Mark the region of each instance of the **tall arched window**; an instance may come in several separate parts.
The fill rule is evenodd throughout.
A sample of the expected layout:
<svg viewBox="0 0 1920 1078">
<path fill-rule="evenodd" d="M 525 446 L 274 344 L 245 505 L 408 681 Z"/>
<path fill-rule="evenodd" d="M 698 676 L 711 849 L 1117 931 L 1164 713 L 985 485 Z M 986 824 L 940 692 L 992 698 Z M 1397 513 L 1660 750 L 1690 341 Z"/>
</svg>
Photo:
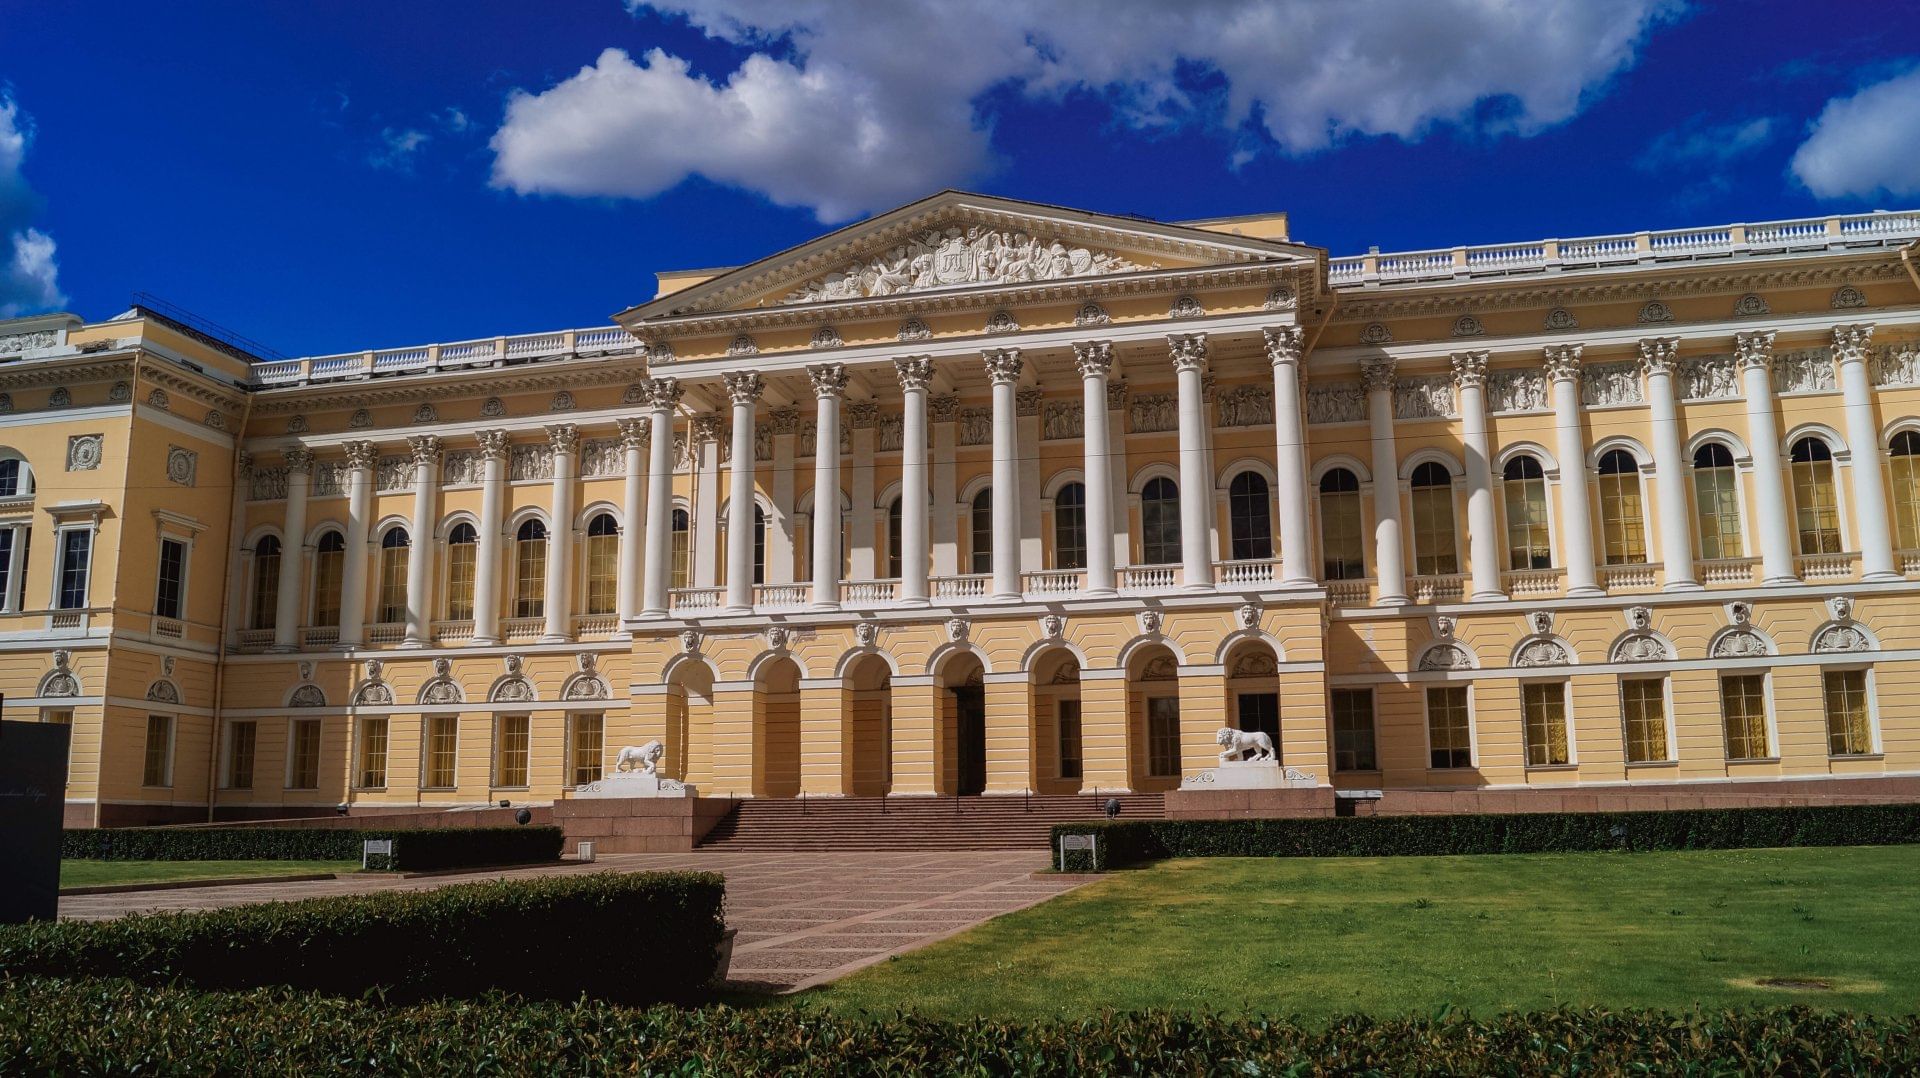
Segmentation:
<svg viewBox="0 0 1920 1078">
<path fill-rule="evenodd" d="M 1142 563 L 1151 565 L 1179 563 L 1182 559 L 1179 494 L 1178 487 L 1172 479 L 1163 476 L 1149 480 L 1142 492 Z"/>
<path fill-rule="evenodd" d="M 0 459 L 0 497 L 6 498 L 27 496 L 33 493 L 31 472 L 22 459 L 16 458 Z"/>
<path fill-rule="evenodd" d="M 1235 476 L 1229 486 L 1230 554 L 1233 560 L 1273 558 L 1270 486 L 1264 476 L 1249 469 Z"/>
<path fill-rule="evenodd" d="M 1721 443 L 1707 443 L 1695 451 L 1693 462 L 1696 507 L 1700 537 L 1700 555 L 1705 560 L 1743 558 L 1737 472 L 1730 451 Z"/>
<path fill-rule="evenodd" d="M 1838 553 L 1842 549 L 1831 453 L 1825 442 L 1816 438 L 1808 437 L 1797 440 L 1790 449 L 1790 458 L 1800 550 L 1801 554 Z"/>
<path fill-rule="evenodd" d="M 754 510 L 753 524 L 754 528 L 752 554 L 753 582 L 757 585 L 765 582 L 766 549 L 766 524 L 764 510 L 756 503 Z"/>
<path fill-rule="evenodd" d="M 377 621 L 383 623 L 396 623 L 405 621 L 407 614 L 407 580 L 410 549 L 410 538 L 405 528 L 396 526 L 387 530 L 381 537 L 380 573 L 378 587 Z"/>
<path fill-rule="evenodd" d="M 1084 484 L 1076 482 L 1064 484 L 1056 493 L 1054 499 L 1054 567 L 1058 569 L 1085 569 L 1087 565 L 1086 492 Z"/>
<path fill-rule="evenodd" d="M 675 507 L 671 517 L 671 553 L 672 557 L 671 588 L 684 588 L 690 585 L 690 514 L 684 509 Z"/>
<path fill-rule="evenodd" d="M 1414 534 L 1415 573 L 1422 576 L 1445 575 L 1458 573 L 1452 479 L 1444 465 L 1430 461 L 1415 467 L 1411 479 L 1412 515 Z"/>
<path fill-rule="evenodd" d="M 585 614 L 602 615 L 615 613 L 617 606 L 617 579 L 620 542 L 618 524 L 611 513 L 599 513 L 588 524 L 585 553 L 586 577 Z"/>
<path fill-rule="evenodd" d="M 336 530 L 329 530 L 321 536 L 315 547 L 314 575 L 313 626 L 339 626 L 345 549 L 344 535 Z"/>
<path fill-rule="evenodd" d="M 1548 569 L 1552 564 L 1552 557 L 1544 471 L 1538 459 L 1529 455 L 1519 455 L 1510 459 L 1502 469 L 1510 570 Z"/>
<path fill-rule="evenodd" d="M 902 540 L 902 499 L 896 496 L 889 505 L 887 512 L 887 578 L 898 579 L 903 575 Z"/>
<path fill-rule="evenodd" d="M 992 524 L 992 487 L 986 487 L 974 496 L 970 512 L 970 571 L 977 574 L 992 572 L 993 529 Z"/>
<path fill-rule="evenodd" d="M 1603 556 L 1605 565 L 1644 564 L 1646 560 L 1644 513 L 1638 464 L 1632 454 L 1622 449 L 1613 449 L 1603 455 L 1598 465 L 1601 519 L 1605 547 Z"/>
<path fill-rule="evenodd" d="M 539 519 L 527 519 L 517 529 L 514 556 L 514 575 L 513 616 L 517 618 L 543 617 L 548 538 L 548 531 Z"/>
<path fill-rule="evenodd" d="M 1912 431 L 1902 431 L 1892 438 L 1889 447 L 1897 546 L 1907 550 L 1920 548 L 1920 436 Z"/>
<path fill-rule="evenodd" d="M 465 621 L 473 619 L 477 556 L 477 530 L 470 524 L 461 521 L 448 532 L 447 547 L 447 616 L 450 620 Z"/>
<path fill-rule="evenodd" d="M 1365 577 L 1363 524 L 1359 482 L 1353 472 L 1343 468 L 1334 468 L 1324 474 L 1318 484 L 1324 580 L 1361 579 Z"/>
<path fill-rule="evenodd" d="M 268 534 L 260 538 L 253 548 L 249 625 L 253 629 L 271 629 L 275 625 L 280 580 L 282 547 L 279 538 Z"/>
</svg>

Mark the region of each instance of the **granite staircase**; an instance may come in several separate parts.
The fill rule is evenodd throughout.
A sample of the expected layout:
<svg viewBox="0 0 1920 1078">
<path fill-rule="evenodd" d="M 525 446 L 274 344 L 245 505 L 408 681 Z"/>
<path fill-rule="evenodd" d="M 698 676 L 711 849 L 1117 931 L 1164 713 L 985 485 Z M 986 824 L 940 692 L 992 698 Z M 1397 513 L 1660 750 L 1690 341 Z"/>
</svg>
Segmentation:
<svg viewBox="0 0 1920 1078">
<path fill-rule="evenodd" d="M 1120 820 L 1164 817 L 1164 794 L 1104 795 L 995 795 L 964 797 L 881 797 L 744 799 L 698 843 L 701 850 L 790 852 L 809 851 L 1046 850 L 1052 825 L 1102 818 L 1109 795 L 1121 801 Z"/>
</svg>

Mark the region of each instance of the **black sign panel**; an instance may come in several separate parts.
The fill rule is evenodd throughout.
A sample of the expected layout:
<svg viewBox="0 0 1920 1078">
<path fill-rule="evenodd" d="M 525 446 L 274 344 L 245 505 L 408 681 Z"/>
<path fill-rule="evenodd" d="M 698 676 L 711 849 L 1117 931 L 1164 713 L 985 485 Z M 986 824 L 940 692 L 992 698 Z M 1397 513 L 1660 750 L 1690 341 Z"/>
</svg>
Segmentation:
<svg viewBox="0 0 1920 1078">
<path fill-rule="evenodd" d="M 63 811 L 71 729 L 67 724 L 0 721 L 0 865 L 6 865 L 8 883 L 0 889 L 0 923 L 16 923 L 34 919 L 51 919 L 57 916 Z"/>
</svg>

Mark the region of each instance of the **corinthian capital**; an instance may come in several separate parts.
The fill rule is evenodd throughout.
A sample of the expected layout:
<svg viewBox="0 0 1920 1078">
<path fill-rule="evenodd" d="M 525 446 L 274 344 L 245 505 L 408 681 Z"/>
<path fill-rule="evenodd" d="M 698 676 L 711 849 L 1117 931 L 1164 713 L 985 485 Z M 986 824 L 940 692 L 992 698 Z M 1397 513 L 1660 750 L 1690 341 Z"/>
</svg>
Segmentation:
<svg viewBox="0 0 1920 1078">
<path fill-rule="evenodd" d="M 1391 392 L 1394 385 L 1395 361 L 1389 357 L 1362 359 L 1360 366 L 1361 380 L 1366 392 Z"/>
<path fill-rule="evenodd" d="M 484 430 L 477 433 L 480 454 L 483 459 L 505 459 L 510 451 L 510 436 L 506 430 Z"/>
<path fill-rule="evenodd" d="M 697 444 L 720 441 L 724 430 L 724 424 L 721 416 L 714 414 L 695 415 L 691 420 L 689 426 L 691 441 Z"/>
<path fill-rule="evenodd" d="M 671 410 L 678 405 L 684 391 L 677 378 L 669 377 L 654 377 L 638 383 L 641 394 L 649 405 L 656 410 Z"/>
<path fill-rule="evenodd" d="M 838 398 L 844 395 L 849 379 L 844 365 L 836 363 L 810 365 L 806 368 L 817 398 Z"/>
<path fill-rule="evenodd" d="M 1456 385 L 1461 388 L 1484 386 L 1490 354 L 1486 349 L 1465 352 L 1453 353 L 1450 358 L 1452 374 Z"/>
<path fill-rule="evenodd" d="M 1875 327 L 1871 324 L 1851 324 L 1833 327 L 1832 335 L 1832 357 L 1838 363 L 1861 362 L 1867 358 L 1868 350 Z"/>
<path fill-rule="evenodd" d="M 310 474 L 313 466 L 314 456 L 312 450 L 302 447 L 286 449 L 282 455 L 289 474 Z"/>
<path fill-rule="evenodd" d="M 929 388 L 933 374 L 933 362 L 930 356 L 918 355 L 898 358 L 893 361 L 897 378 L 903 391 L 923 391 Z"/>
<path fill-rule="evenodd" d="M 1739 366 L 1743 369 L 1758 369 L 1771 371 L 1775 333 L 1771 331 L 1757 331 L 1736 334 L 1736 355 Z"/>
<path fill-rule="evenodd" d="M 1304 353 L 1304 332 L 1300 326 L 1268 327 L 1263 331 L 1267 353 L 1271 364 L 1278 366 L 1282 364 L 1298 364 Z"/>
<path fill-rule="evenodd" d="M 645 449 L 647 436 L 650 429 L 650 422 L 645 416 L 618 420 L 617 424 L 623 449 Z"/>
<path fill-rule="evenodd" d="M 1667 337 L 1641 339 L 1638 343 L 1640 364 L 1643 372 L 1648 375 L 1663 374 L 1671 374 L 1675 369 L 1677 358 L 1678 338 Z"/>
<path fill-rule="evenodd" d="M 425 435 L 408 437 L 410 455 L 414 464 L 423 467 L 430 467 L 439 461 L 441 450 L 440 439 L 436 436 Z"/>
<path fill-rule="evenodd" d="M 983 352 L 983 359 L 990 381 L 995 385 L 1010 385 L 1017 381 L 1023 368 L 1023 361 L 1019 349 L 992 349 Z"/>
<path fill-rule="evenodd" d="M 1169 335 L 1167 339 L 1171 358 L 1176 371 L 1201 370 L 1205 365 L 1208 354 L 1207 338 L 1205 333 Z"/>
<path fill-rule="evenodd" d="M 349 468 L 371 470 L 377 463 L 378 453 L 376 446 L 370 441 L 356 441 L 345 443 L 344 448 Z"/>
<path fill-rule="evenodd" d="M 1076 367 L 1083 378 L 1106 377 L 1110 374 L 1112 363 L 1112 347 L 1109 341 L 1086 341 L 1073 343 L 1074 359 Z"/>
<path fill-rule="evenodd" d="M 1581 370 L 1583 345 L 1578 344 L 1546 346 L 1543 350 L 1543 365 L 1549 380 L 1577 380 Z"/>
<path fill-rule="evenodd" d="M 755 371 L 724 372 L 723 379 L 732 404 L 751 406 L 757 402 L 764 389 L 764 384 L 761 374 Z"/>
<path fill-rule="evenodd" d="M 556 424 L 545 427 L 551 447 L 555 453 L 573 453 L 578 449 L 579 435 L 578 428 L 572 424 Z"/>
</svg>

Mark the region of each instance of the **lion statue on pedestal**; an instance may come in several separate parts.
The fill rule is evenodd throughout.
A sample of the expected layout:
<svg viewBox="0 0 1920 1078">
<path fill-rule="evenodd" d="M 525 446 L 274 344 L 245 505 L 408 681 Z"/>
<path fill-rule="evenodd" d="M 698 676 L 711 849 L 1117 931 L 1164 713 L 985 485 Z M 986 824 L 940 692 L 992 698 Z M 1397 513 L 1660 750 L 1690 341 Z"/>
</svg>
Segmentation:
<svg viewBox="0 0 1920 1078">
<path fill-rule="evenodd" d="M 625 772 L 636 770 L 644 774 L 657 774 L 658 764 L 665 754 L 665 745 L 660 739 L 653 739 L 638 747 L 632 746 L 623 747 L 618 754 L 615 767 L 616 772 Z"/>
<path fill-rule="evenodd" d="M 1215 742 L 1223 748 L 1219 756 L 1221 763 L 1238 762 L 1244 752 L 1251 750 L 1254 754 L 1250 762 L 1271 762 L 1276 760 L 1275 748 L 1269 735 L 1260 731 L 1245 732 L 1229 727 L 1221 727 L 1217 733 Z"/>
</svg>

